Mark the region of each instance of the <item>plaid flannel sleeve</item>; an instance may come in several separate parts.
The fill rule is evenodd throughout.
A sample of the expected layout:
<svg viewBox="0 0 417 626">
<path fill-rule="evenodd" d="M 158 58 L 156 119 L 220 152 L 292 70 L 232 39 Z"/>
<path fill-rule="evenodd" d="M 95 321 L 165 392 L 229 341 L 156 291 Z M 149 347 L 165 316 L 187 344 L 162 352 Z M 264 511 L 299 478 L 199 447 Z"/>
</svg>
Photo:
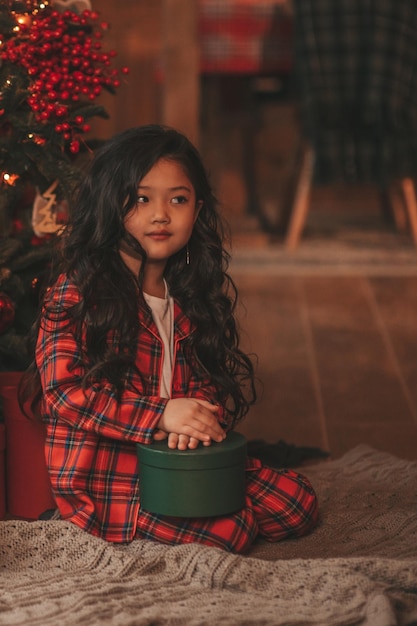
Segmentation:
<svg viewBox="0 0 417 626">
<path fill-rule="evenodd" d="M 141 443 L 151 443 L 153 432 L 166 406 L 167 399 L 150 396 L 142 396 L 130 389 L 125 389 L 119 398 L 113 386 L 106 381 L 95 383 L 83 390 L 82 381 L 85 371 L 81 346 L 62 315 L 44 316 L 37 342 L 36 359 L 43 390 L 43 412 L 51 418 L 65 422 L 71 426 L 109 438 Z M 62 280 L 55 288 L 51 295 L 58 303 L 61 311 L 77 302 L 79 295 L 75 288 L 67 280 Z"/>
</svg>

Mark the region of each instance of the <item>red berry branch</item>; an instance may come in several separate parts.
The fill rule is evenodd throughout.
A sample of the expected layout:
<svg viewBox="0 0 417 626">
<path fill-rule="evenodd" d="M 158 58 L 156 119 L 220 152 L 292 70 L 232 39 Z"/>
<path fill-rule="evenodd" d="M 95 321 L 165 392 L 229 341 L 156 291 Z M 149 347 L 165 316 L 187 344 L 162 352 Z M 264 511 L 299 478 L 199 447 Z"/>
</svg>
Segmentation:
<svg viewBox="0 0 417 626">
<path fill-rule="evenodd" d="M 80 14 L 67 10 L 61 13 L 48 4 L 41 10 L 36 2 L 34 8 L 23 13 L 15 13 L 16 26 L 11 37 L 3 39 L 0 44 L 0 57 L 3 63 L 8 62 L 25 70 L 28 77 L 27 97 L 26 102 L 33 112 L 35 120 L 41 124 L 53 124 L 55 132 L 61 135 L 73 154 L 78 153 L 80 146 L 79 137 L 91 129 L 83 115 L 76 111 L 83 102 L 92 102 L 101 95 L 103 89 L 113 93 L 120 84 L 120 74 L 128 74 L 128 68 L 124 67 L 119 70 L 111 66 L 116 53 L 113 49 L 106 53 L 102 48 L 102 38 L 109 25 L 105 22 L 100 22 L 99 12 L 85 10 Z"/>
</svg>

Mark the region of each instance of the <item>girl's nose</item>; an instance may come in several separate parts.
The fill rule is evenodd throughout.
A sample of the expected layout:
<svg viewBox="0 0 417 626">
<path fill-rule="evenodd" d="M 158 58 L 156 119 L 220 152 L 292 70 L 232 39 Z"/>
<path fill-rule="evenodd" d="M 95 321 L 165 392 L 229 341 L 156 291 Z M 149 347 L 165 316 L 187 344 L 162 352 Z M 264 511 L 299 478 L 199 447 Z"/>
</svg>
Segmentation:
<svg viewBox="0 0 417 626">
<path fill-rule="evenodd" d="M 154 209 L 152 217 L 152 221 L 158 223 L 167 223 L 169 220 L 169 214 L 165 205 L 165 203 L 161 202 L 156 202 L 154 206 Z"/>
</svg>

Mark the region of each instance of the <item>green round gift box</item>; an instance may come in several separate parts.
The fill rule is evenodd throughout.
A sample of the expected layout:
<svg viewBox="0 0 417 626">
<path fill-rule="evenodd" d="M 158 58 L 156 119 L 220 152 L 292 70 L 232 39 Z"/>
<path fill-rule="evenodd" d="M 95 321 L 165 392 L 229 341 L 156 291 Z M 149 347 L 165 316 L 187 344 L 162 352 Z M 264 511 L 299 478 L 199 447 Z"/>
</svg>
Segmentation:
<svg viewBox="0 0 417 626">
<path fill-rule="evenodd" d="M 230 432 L 222 443 L 213 443 L 209 446 L 200 446 L 194 450 L 168 449 L 167 440 L 150 444 L 137 444 L 140 478 L 141 506 L 144 510 L 157 514 L 180 517 L 206 517 L 230 514 L 242 508 L 245 503 L 245 469 L 247 450 L 247 443 L 245 437 L 238 433 Z"/>
</svg>

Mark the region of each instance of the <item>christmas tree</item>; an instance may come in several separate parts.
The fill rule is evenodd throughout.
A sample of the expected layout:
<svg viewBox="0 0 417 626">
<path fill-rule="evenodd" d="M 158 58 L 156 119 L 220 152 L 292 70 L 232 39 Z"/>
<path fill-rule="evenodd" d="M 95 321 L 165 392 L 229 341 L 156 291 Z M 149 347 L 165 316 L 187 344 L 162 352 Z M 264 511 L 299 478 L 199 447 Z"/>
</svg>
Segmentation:
<svg viewBox="0 0 417 626">
<path fill-rule="evenodd" d="M 65 222 L 71 196 L 87 160 L 91 157 L 98 142 L 87 138 L 90 130 L 89 120 L 95 116 L 108 117 L 107 112 L 96 101 L 104 90 L 114 93 L 120 83 L 120 74 L 127 73 L 127 68 L 113 68 L 115 51 L 103 51 L 102 39 L 108 26 L 90 6 L 89 1 L 72 0 L 72 10 L 67 9 L 67 0 L 26 0 L 22 2 L 0 2 L 0 370 L 25 370 L 29 360 L 27 338 L 39 305 L 39 291 L 48 266 L 53 238 Z"/>
</svg>

